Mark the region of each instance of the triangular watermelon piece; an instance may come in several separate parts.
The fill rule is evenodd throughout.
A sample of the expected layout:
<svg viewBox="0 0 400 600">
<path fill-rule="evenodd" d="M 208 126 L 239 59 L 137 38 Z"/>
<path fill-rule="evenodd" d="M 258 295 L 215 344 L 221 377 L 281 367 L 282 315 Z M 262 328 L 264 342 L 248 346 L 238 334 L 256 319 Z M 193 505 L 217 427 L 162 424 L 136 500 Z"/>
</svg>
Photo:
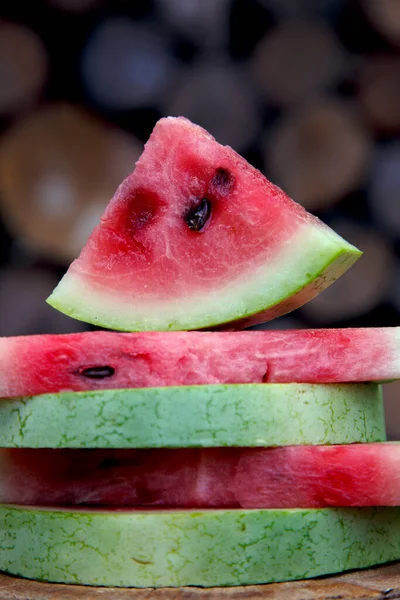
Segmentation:
<svg viewBox="0 0 400 600">
<path fill-rule="evenodd" d="M 184 330 L 219 327 L 236 328 L 267 321 L 301 306 L 327 287 L 354 263 L 361 253 L 291 199 L 230 148 L 217 143 L 211 135 L 186 119 L 169 117 L 158 122 L 134 171 L 120 186 L 82 252 L 48 300 L 51 305 L 74 318 L 105 327 L 126 331 L 153 330 Z"/>
</svg>

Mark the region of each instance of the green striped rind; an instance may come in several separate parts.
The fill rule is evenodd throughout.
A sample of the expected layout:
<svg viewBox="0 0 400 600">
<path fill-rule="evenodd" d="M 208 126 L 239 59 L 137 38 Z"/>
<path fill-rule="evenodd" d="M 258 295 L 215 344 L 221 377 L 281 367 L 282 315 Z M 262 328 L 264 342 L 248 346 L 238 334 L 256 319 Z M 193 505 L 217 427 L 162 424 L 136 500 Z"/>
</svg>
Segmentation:
<svg viewBox="0 0 400 600">
<path fill-rule="evenodd" d="M 40 580 L 91 585 L 149 587 L 194 585 L 201 586 L 220 586 L 263 583 L 306 578 L 384 563 L 400 558 L 400 508 L 249 510 L 98 512 L 25 508 L 2 505 L 0 509 L 0 569 L 9 573 Z"/>
<path fill-rule="evenodd" d="M 301 444 L 330 444 L 385 441 L 385 429 L 381 386 L 372 384 L 255 384 L 186 386 L 51 394 L 22 399 L 3 399 L 0 403 L 0 447 L 97 448 L 216 447 L 221 446 L 267 446 Z"/>
</svg>

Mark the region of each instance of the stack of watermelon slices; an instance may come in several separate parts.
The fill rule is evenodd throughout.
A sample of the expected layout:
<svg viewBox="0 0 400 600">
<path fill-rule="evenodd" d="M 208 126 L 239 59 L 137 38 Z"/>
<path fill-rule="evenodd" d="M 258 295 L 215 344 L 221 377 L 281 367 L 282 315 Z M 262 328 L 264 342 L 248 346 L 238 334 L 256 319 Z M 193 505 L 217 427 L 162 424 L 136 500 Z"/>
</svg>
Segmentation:
<svg viewBox="0 0 400 600">
<path fill-rule="evenodd" d="M 284 331 L 182 331 L 217 328 L 234 330 L 279 316 L 307 302 L 336 279 L 359 257 L 360 252 L 291 200 L 229 148 L 220 146 L 208 133 L 182 118 L 159 121 L 132 175 L 121 185 L 87 244 L 48 302 L 75 318 L 129 333 L 99 331 L 67 335 L 43 335 L 0 339 L 0 569 L 13 574 L 48 581 L 108 586 L 225 586 L 297 579 L 371 566 L 400 558 L 400 444 L 386 443 L 381 382 L 400 378 L 400 328 Z"/>
</svg>

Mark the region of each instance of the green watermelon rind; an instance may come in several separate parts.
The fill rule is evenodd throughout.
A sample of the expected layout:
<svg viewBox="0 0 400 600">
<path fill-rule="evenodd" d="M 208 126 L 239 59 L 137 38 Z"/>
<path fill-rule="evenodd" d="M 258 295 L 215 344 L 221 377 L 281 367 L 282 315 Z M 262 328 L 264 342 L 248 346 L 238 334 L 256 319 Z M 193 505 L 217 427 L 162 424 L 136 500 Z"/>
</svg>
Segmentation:
<svg viewBox="0 0 400 600">
<path fill-rule="evenodd" d="M 186 386 L 81 392 L 69 392 L 16 399 L 3 399 L 0 403 L 0 447 L 59 448 L 157 448 L 168 447 L 277 446 L 299 444 L 338 444 L 361 442 L 386 441 L 382 389 L 379 384 L 290 384 L 239 384 Z"/>
<path fill-rule="evenodd" d="M 260 509 L 254 510 L 144 511 L 64 510 L 1 505 L 0 510 L 0 569 L 8 573 L 38 580 L 99 586 L 158 587 L 193 585 L 207 587 L 255 584 L 308 578 L 372 566 L 400 558 L 400 508 L 341 508 L 274 510 Z"/>
<path fill-rule="evenodd" d="M 101 283 L 101 278 L 92 278 L 73 263 L 67 273 L 47 300 L 50 305 L 73 318 L 107 328 L 128 332 L 141 331 L 191 330 L 225 326 L 234 321 L 242 327 L 255 323 L 265 322 L 287 313 L 305 304 L 334 282 L 363 254 L 321 222 L 317 225 L 312 221 L 306 221 L 273 258 L 266 254 L 263 264 L 249 264 L 249 271 L 231 282 L 214 289 L 200 290 L 194 288 L 193 293 L 185 292 L 182 298 L 159 298 L 153 299 L 149 296 L 142 298 L 112 291 Z"/>
</svg>

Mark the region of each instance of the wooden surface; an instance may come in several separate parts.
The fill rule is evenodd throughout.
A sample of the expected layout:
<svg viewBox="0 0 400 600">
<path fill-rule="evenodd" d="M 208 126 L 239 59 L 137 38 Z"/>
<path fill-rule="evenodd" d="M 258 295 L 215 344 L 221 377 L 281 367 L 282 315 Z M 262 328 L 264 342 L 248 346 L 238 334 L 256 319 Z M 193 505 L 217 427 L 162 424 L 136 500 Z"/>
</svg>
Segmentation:
<svg viewBox="0 0 400 600">
<path fill-rule="evenodd" d="M 265 599 L 272 600 L 389 600 L 400 599 L 400 561 L 380 568 L 352 572 L 337 576 L 312 580 L 255 586 L 205 589 L 197 588 L 133 589 L 105 588 L 95 588 L 35 582 L 0 574 L 0 600 L 90 600 L 94 599 L 113 600 L 184 600 L 259 600 Z"/>
</svg>

